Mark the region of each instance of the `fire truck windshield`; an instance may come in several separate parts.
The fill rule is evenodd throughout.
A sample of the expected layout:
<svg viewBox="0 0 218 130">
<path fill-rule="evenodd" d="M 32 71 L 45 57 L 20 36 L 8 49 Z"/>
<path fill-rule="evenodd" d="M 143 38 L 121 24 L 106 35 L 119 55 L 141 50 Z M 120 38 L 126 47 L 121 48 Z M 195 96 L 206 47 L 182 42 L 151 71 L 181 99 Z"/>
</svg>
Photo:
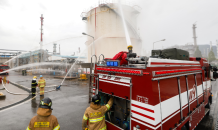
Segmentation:
<svg viewBox="0 0 218 130">
<path fill-rule="evenodd" d="M 0 69 L 9 69 L 9 66 L 0 66 Z"/>
</svg>

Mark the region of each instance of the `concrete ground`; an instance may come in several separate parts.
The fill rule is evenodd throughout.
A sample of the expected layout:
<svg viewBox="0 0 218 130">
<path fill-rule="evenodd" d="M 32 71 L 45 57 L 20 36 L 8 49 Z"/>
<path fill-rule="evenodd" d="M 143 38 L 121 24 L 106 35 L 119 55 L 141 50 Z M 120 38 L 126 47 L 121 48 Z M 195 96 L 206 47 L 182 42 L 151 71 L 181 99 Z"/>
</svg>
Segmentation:
<svg viewBox="0 0 218 130">
<path fill-rule="evenodd" d="M 70 81 L 66 80 L 63 84 L 60 91 L 54 91 L 47 93 L 45 93 L 44 97 L 50 97 L 52 100 L 53 104 L 52 106 L 53 110 L 52 114 L 56 116 L 58 120 L 62 130 L 71 130 L 69 129 L 80 130 L 81 128 L 82 118 L 85 110 L 88 106 L 88 82 L 86 81 L 82 81 L 78 82 L 77 80 L 73 81 Z M 29 123 L 29 122 L 33 116 L 35 116 L 38 108 L 39 102 L 43 97 L 37 96 L 36 97 L 36 98 L 27 102 L 26 102 L 14 107 L 0 111 L 0 119 L 1 117 L 0 125 L 0 129 L 5 130 L 25 130 Z M 30 88 L 31 82 L 33 76 L 23 76 L 20 74 L 16 72 L 10 72 L 9 76 L 7 76 L 7 79 L 11 81 Z M 47 85 L 58 85 L 61 83 L 62 79 L 54 79 L 53 77 L 47 76 L 45 77 Z M 46 88 L 45 91 L 53 89 L 54 88 Z M 1 105 L 0 108 L 2 107 Z"/>
<path fill-rule="evenodd" d="M 35 116 L 38 108 L 39 102 L 42 98 L 46 97 L 50 97 L 53 102 L 53 107 L 52 105 L 53 110 L 52 114 L 56 116 L 58 120 L 62 130 L 81 130 L 81 124 L 83 115 L 85 110 L 88 106 L 88 82 L 86 81 L 70 80 L 66 80 L 63 84 L 60 91 L 54 91 L 46 93 L 44 97 L 37 96 L 33 99 L 20 104 L 20 105 L 6 109 L 0 111 L 0 129 L 5 130 L 25 130 L 29 123 L 32 117 Z M 216 123 L 217 114 L 218 110 L 217 81 L 212 81 L 213 87 L 213 103 L 211 106 L 211 110 L 210 115 L 205 117 L 196 128 L 196 130 L 213 130 Z M 33 76 L 23 76 L 19 73 L 15 72 L 10 72 L 9 76 L 6 77 L 11 81 L 30 88 L 31 82 Z M 51 76 L 45 76 L 46 81 L 47 85 L 59 85 L 63 79 L 55 79 Z M 50 88 L 46 88 L 45 92 L 54 88 Z M 0 108 L 2 107 L 0 103 Z M 17 91 L 12 89 L 10 90 Z"/>
<path fill-rule="evenodd" d="M 0 98 L 0 107 L 4 107 L 17 102 L 22 100 L 28 97 L 29 96 L 27 91 L 21 89 L 11 84 L 6 83 L 5 86 L 10 92 L 14 92 L 22 94 L 23 95 L 14 95 L 9 93 L 4 89 L 5 90 L 0 90 L 0 92 L 2 92 L 5 96 L 4 98 Z M 3 88 L 3 86 L 4 85 L 0 84 L 0 88 Z"/>
</svg>

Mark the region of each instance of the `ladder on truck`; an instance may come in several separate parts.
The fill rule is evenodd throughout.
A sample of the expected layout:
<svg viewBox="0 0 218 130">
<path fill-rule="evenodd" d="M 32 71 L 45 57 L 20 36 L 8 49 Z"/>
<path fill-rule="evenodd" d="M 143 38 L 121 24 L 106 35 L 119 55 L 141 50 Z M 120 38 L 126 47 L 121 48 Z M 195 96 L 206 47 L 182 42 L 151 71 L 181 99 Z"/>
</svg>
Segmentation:
<svg viewBox="0 0 218 130">
<path fill-rule="evenodd" d="M 89 85 L 89 102 L 90 104 L 93 95 L 98 94 L 99 82 L 99 75 L 94 73 L 92 73 L 93 68 L 94 67 L 94 70 L 95 70 L 95 64 L 94 65 L 94 66 L 93 66 L 92 59 L 94 56 L 95 58 L 95 62 L 96 64 L 97 60 L 97 56 L 95 55 L 94 54 L 91 58 L 91 62 L 90 73 L 90 78 L 89 82 L 90 80 Z M 102 55 L 104 61 L 104 56 L 102 53 L 99 57 L 99 61 L 101 61 L 100 58 Z"/>
<path fill-rule="evenodd" d="M 95 63 L 94 65 L 93 67 L 92 58 L 95 57 L 95 62 L 96 64 L 97 60 L 97 56 L 95 55 L 94 54 L 91 58 L 91 62 L 90 73 L 90 78 L 89 82 L 90 80 L 89 85 L 89 103 L 91 103 L 92 98 L 93 94 L 96 94 L 96 89 L 97 85 L 98 75 L 97 75 L 91 72 L 96 68 L 95 67 Z M 92 68 L 94 67 L 94 69 Z"/>
<path fill-rule="evenodd" d="M 96 94 L 97 94 L 98 82 L 99 84 L 98 80 L 99 82 L 98 74 L 90 74 L 90 78 L 89 89 L 89 103 L 91 103 L 92 97 L 93 96 Z"/>
</svg>

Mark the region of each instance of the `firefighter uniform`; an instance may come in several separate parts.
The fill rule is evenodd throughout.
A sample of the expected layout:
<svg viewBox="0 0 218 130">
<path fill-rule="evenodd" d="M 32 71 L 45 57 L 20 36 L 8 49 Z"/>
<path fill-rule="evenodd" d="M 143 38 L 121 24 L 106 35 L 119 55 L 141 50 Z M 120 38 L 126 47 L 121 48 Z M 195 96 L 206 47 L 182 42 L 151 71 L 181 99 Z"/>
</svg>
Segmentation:
<svg viewBox="0 0 218 130">
<path fill-rule="evenodd" d="M 54 115 L 51 115 L 52 112 L 51 103 L 52 105 L 51 100 L 50 98 L 43 98 L 45 99 L 41 100 L 40 105 L 37 111 L 37 115 L 32 118 L 26 130 L 60 130 L 60 126 L 57 119 Z M 49 102 L 50 100 L 50 104 Z"/>
<path fill-rule="evenodd" d="M 46 82 L 44 78 L 43 79 L 42 75 L 40 75 L 40 78 L 38 82 L 38 85 L 40 89 L 40 96 L 44 95 L 44 88 L 46 84 Z"/>
<path fill-rule="evenodd" d="M 36 86 L 38 85 L 36 79 L 38 78 L 35 76 L 34 75 L 31 86 L 32 96 L 35 96 L 36 92 Z"/>
<path fill-rule="evenodd" d="M 111 97 L 107 104 L 104 106 L 99 105 L 101 104 L 95 104 L 95 102 L 91 102 L 90 107 L 87 108 L 84 114 L 82 124 L 82 128 L 83 130 L 87 130 L 87 127 L 88 129 L 89 130 L 107 130 L 107 127 L 105 121 L 105 113 L 109 110 L 113 103 L 113 98 Z M 88 128 L 87 126 L 87 120 L 88 121 Z M 99 100 L 101 99 L 97 99 L 97 101 Z M 94 98 L 96 96 L 95 94 Z"/>
</svg>

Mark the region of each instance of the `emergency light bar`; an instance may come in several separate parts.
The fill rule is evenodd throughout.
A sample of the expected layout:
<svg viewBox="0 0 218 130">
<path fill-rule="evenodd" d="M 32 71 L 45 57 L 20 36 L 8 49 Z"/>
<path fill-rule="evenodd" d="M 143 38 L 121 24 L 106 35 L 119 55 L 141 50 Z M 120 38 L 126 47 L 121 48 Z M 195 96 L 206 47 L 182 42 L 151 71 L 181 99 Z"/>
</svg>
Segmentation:
<svg viewBox="0 0 218 130">
<path fill-rule="evenodd" d="M 175 70 L 161 71 L 154 71 L 153 74 L 155 76 L 160 76 L 173 74 L 184 73 L 196 71 L 200 71 L 203 69 L 200 68 L 196 68 L 198 69 L 185 69 Z"/>
<path fill-rule="evenodd" d="M 118 61 L 107 61 L 106 64 L 107 66 L 111 66 L 116 67 L 120 66 L 120 62 Z"/>
<path fill-rule="evenodd" d="M 135 70 L 121 69 L 107 68 L 101 68 L 99 67 L 95 69 L 98 71 L 106 72 L 117 73 L 125 74 L 136 75 L 143 75 L 143 74 L 142 70 Z"/>
</svg>

